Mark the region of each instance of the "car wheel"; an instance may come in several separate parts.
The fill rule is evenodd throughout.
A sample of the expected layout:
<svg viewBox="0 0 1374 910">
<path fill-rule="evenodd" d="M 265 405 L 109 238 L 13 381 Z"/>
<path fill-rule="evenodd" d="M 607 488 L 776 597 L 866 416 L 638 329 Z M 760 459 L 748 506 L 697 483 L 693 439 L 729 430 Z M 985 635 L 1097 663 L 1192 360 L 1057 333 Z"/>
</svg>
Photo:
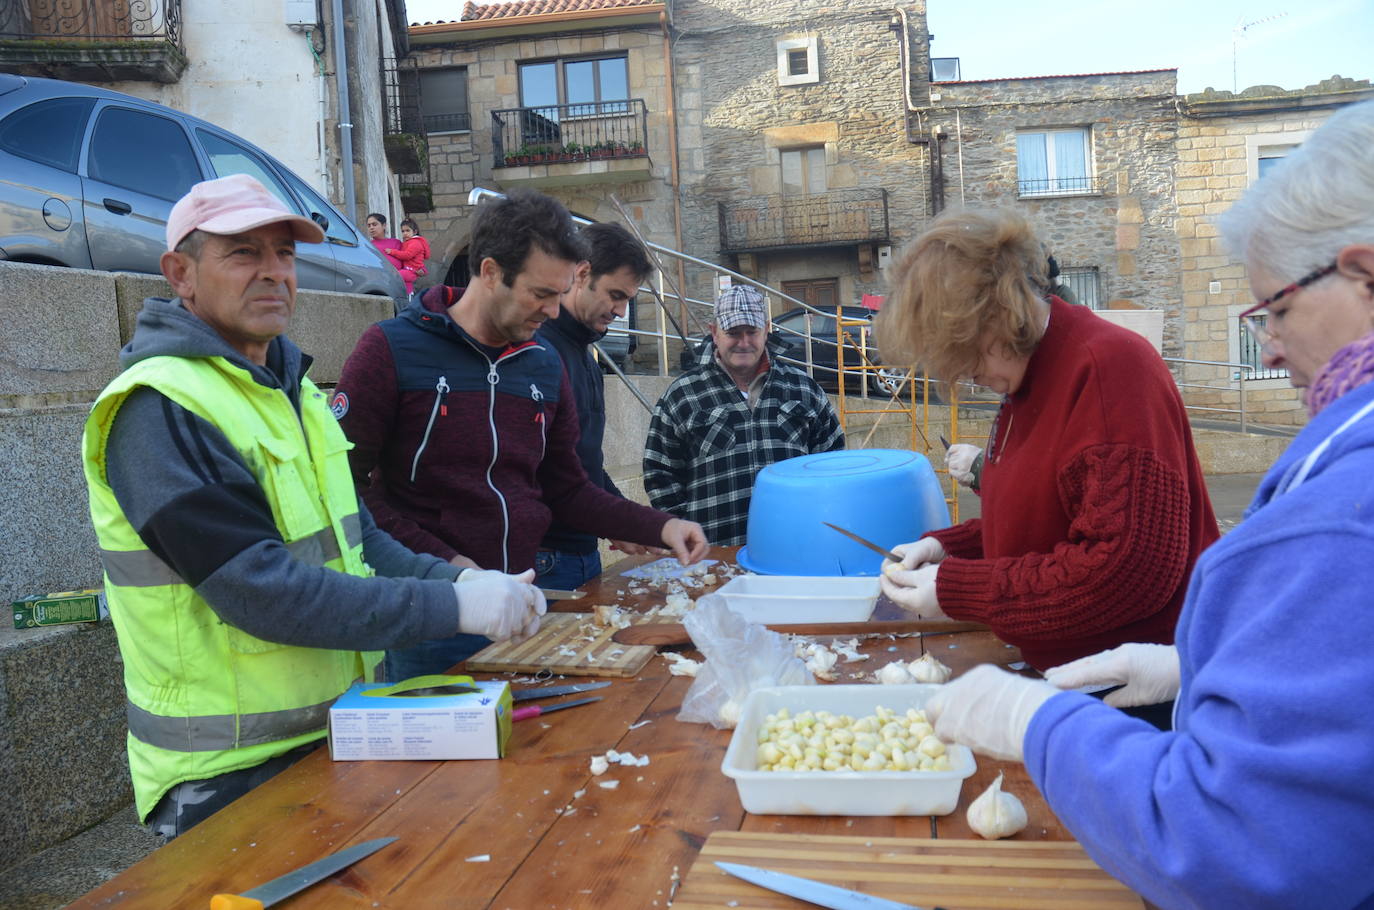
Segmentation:
<svg viewBox="0 0 1374 910">
<path fill-rule="evenodd" d="M 870 380 L 871 391 L 875 394 L 886 397 L 890 397 L 900 389 L 905 390 L 906 371 L 897 368 L 883 367 L 871 375 Z"/>
</svg>

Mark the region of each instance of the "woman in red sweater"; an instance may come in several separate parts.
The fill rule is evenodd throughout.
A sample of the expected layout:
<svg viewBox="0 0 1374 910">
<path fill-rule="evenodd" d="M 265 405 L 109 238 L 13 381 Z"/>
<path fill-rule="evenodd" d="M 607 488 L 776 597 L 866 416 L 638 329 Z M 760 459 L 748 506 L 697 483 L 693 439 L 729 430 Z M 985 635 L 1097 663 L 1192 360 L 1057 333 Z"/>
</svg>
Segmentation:
<svg viewBox="0 0 1374 910">
<path fill-rule="evenodd" d="M 419 232 L 418 224 L 411 219 L 404 219 L 400 226 L 402 241 L 399 249 L 382 250 L 396 267 L 402 276 L 408 295 L 412 294 L 416 277 L 426 275 L 424 264 L 431 254 L 431 249 L 427 241 Z"/>
<path fill-rule="evenodd" d="M 1004 396 L 985 449 L 981 478 L 982 516 L 895 548 L 902 563 L 885 563 L 881 587 L 890 598 L 920 617 L 982 621 L 1040 671 L 1127 642 L 1171 643 L 1188 578 L 1199 553 L 1219 536 L 1181 397 L 1162 358 L 1144 338 L 1050 294 L 1043 248 L 1023 216 L 1000 211 L 946 211 L 902 254 L 895 268 L 892 295 L 879 318 L 880 346 L 888 363 L 903 354 L 949 384 L 966 378 Z"/>
</svg>

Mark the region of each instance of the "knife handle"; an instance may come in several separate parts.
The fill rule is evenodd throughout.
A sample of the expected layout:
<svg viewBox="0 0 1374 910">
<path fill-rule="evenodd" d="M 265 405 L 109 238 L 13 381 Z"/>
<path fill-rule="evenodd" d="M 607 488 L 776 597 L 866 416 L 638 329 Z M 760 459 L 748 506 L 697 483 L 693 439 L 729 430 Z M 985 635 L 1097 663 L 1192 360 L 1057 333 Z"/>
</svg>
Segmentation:
<svg viewBox="0 0 1374 910">
<path fill-rule="evenodd" d="M 537 717 L 544 712 L 540 705 L 530 705 L 515 708 L 512 713 L 512 722 L 520 721 Z M 233 908 L 227 908 L 227 910 L 233 910 Z M 217 910 L 217 908 L 212 908 L 212 910 Z"/>
<path fill-rule="evenodd" d="M 210 910 L 264 910 L 264 904 L 257 899 L 233 894 L 217 894 L 212 897 L 210 904 Z"/>
</svg>

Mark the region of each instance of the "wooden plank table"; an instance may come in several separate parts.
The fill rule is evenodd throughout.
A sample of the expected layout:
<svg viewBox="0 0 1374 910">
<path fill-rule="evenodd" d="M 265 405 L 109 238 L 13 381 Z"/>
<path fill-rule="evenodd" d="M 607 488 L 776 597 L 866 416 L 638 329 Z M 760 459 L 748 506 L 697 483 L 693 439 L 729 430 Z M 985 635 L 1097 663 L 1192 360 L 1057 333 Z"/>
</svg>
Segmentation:
<svg viewBox="0 0 1374 910">
<path fill-rule="evenodd" d="M 733 782 L 718 770 L 731 733 L 674 719 L 692 679 L 669 675 L 667 661 L 656 656 L 639 675 L 598 690 L 600 702 L 516 724 L 505 759 L 485 761 L 335 762 L 321 749 L 71 905 L 75 908 L 205 908 L 214 892 L 241 892 L 353 843 L 393 835 L 399 841 L 282 904 L 290 908 L 511 908 L 663 908 L 711 832 L 728 831 L 919 838 L 971 838 L 964 810 L 999 772 L 1027 809 L 1031 824 L 1016 838 L 1030 840 L 1073 840 L 1043 801 L 1021 765 L 978 758 L 978 772 L 965 783 L 957 811 L 945 817 L 814 817 L 746 815 Z M 910 660 L 929 650 L 958 674 L 980 662 L 1009 663 L 1020 655 L 985 631 L 873 638 L 860 644 L 872 660 L 846 666 L 871 671 L 898 657 Z M 663 594 L 632 595 L 620 573 L 637 562 L 627 559 L 584 587 L 589 596 L 554 608 L 588 610 L 600 602 L 644 609 L 662 603 Z M 590 758 L 611 749 L 650 757 L 646 767 L 615 766 L 598 778 L 589 773 Z M 734 549 L 716 548 L 711 557 L 732 560 Z M 598 785 L 618 780 L 615 790 Z"/>
</svg>

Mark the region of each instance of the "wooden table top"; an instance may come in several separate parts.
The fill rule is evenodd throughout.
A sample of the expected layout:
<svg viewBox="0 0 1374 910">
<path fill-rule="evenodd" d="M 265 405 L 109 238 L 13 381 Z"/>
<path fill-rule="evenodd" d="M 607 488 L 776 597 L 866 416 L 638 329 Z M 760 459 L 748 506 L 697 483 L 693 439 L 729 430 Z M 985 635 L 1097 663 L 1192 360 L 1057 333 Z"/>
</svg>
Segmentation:
<svg viewBox="0 0 1374 910">
<path fill-rule="evenodd" d="M 823 817 L 747 815 L 740 806 L 734 782 L 719 771 L 731 733 L 674 719 L 692 679 L 669 675 L 667 660 L 656 656 L 635 679 L 615 680 L 594 704 L 518 723 L 502 760 L 333 762 L 323 748 L 69 906 L 73 907 L 205 908 L 215 892 L 241 892 L 357 842 L 393 835 L 400 840 L 284 903 L 294 910 L 309 908 L 629 908 L 664 907 L 710 832 L 731 831 L 891 837 L 974 838 L 964 818 L 966 807 L 1002 770 L 1007 788 L 1025 803 L 1030 822 L 1018 840 L 1072 840 L 1019 765 L 978 758 L 978 772 L 964 784 L 956 812 L 944 817 Z M 910 660 L 929 650 L 958 674 L 978 663 L 1018 661 L 1019 653 L 983 631 L 956 634 L 874 638 L 860 643 L 872 660 L 847 666 L 872 672 L 897 657 Z M 584 588 L 590 596 L 557 607 L 585 610 L 598 603 L 646 606 L 661 603 L 663 594 L 630 595 L 620 573 L 646 558 L 623 561 Z M 590 775 L 590 758 L 612 749 L 650 757 L 647 767 L 614 766 L 600 778 Z M 735 550 L 717 547 L 710 556 L 730 560 Z M 615 790 L 598 784 L 618 779 Z"/>
</svg>

